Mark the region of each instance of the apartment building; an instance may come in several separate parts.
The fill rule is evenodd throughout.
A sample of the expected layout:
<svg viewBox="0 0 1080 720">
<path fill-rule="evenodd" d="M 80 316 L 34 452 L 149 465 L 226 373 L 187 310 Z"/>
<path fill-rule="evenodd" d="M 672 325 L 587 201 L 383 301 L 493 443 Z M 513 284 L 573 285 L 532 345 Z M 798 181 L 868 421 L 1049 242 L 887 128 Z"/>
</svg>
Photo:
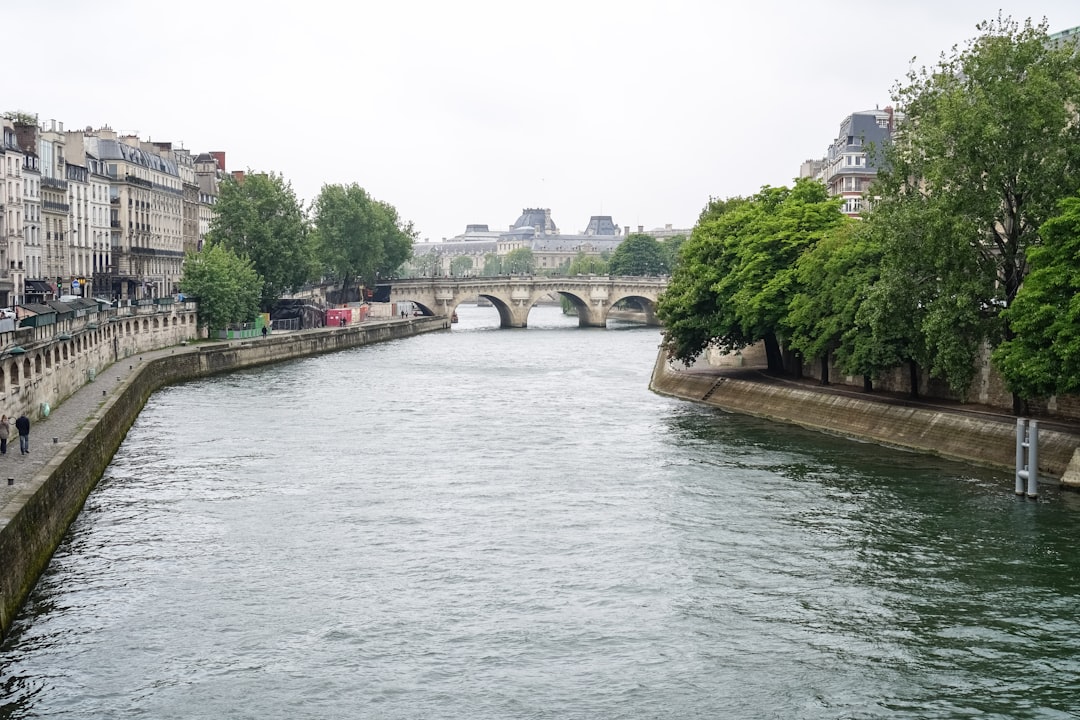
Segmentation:
<svg viewBox="0 0 1080 720">
<path fill-rule="evenodd" d="M 225 172 L 225 152 L 201 153 L 196 157 L 194 165 L 199 196 L 198 221 L 198 234 L 197 251 L 202 249 L 214 215 L 214 210 L 219 194 L 219 183 Z"/>
<path fill-rule="evenodd" d="M 882 148 L 890 139 L 902 115 L 889 106 L 882 110 L 876 109 L 852 113 L 842 121 L 838 135 L 828 148 L 824 159 L 804 161 L 800 168 L 799 177 L 813 177 L 822 181 L 826 186 L 830 195 L 843 197 L 842 212 L 853 217 L 860 215 L 866 207 L 865 194 L 876 176 Z"/>
<path fill-rule="evenodd" d="M 0 123 L 3 134 L 0 146 L 0 303 L 5 307 L 12 307 L 22 302 L 24 278 L 23 259 L 25 216 L 23 170 L 24 155 L 18 144 L 13 123 L 4 118 Z"/>
<path fill-rule="evenodd" d="M 97 159 L 109 180 L 109 200 L 110 250 L 107 271 L 110 286 L 97 288 L 99 293 L 122 299 L 137 299 L 164 296 L 177 292 L 182 270 L 184 251 L 184 186 L 176 156 L 164 144 L 143 142 L 133 135 L 119 135 L 109 128 L 83 130 L 78 140 L 82 151 Z"/>
</svg>

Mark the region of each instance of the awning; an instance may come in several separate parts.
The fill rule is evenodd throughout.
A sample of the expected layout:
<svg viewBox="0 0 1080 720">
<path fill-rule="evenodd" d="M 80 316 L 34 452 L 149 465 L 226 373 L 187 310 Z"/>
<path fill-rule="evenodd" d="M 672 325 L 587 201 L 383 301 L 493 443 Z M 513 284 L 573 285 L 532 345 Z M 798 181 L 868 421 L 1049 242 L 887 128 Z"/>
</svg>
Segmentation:
<svg viewBox="0 0 1080 720">
<path fill-rule="evenodd" d="M 47 294 L 54 292 L 54 288 L 46 282 L 37 280 L 27 280 L 25 284 L 27 292 Z"/>
</svg>

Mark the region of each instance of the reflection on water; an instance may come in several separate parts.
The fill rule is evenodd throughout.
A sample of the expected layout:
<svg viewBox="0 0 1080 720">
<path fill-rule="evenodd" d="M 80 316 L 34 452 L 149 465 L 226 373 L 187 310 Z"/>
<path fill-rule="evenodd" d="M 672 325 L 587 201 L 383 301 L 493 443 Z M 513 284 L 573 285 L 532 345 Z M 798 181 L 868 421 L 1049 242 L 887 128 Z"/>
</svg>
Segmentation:
<svg viewBox="0 0 1080 720">
<path fill-rule="evenodd" d="M 2 647 L 3 717 L 156 718 L 286 717 L 473 718 L 844 718 L 1067 717 L 1077 712 L 1077 553 L 1070 551 L 1078 512 L 1076 497 L 1047 488 L 1039 503 L 1015 500 L 1011 477 L 731 414 L 651 394 L 646 386 L 659 339 L 657 330 L 624 325 L 584 330 L 553 306 L 533 309 L 527 330 L 499 330 L 495 309 L 465 306 L 452 330 L 167 388 L 153 396 Z"/>
</svg>

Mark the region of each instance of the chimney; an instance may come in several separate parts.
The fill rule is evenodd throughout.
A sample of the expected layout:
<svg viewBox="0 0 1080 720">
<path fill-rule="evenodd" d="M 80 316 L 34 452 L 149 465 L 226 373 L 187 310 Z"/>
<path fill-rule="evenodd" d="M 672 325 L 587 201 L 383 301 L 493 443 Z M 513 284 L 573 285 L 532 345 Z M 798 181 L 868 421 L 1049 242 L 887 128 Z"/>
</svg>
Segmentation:
<svg viewBox="0 0 1080 720">
<path fill-rule="evenodd" d="M 644 228 L 643 225 L 639 225 L 638 228 L 637 232 L 640 234 L 644 232 Z"/>
<path fill-rule="evenodd" d="M 223 173 L 226 172 L 225 157 L 225 151 L 213 151 L 209 153 L 217 162 L 219 171 Z"/>
</svg>

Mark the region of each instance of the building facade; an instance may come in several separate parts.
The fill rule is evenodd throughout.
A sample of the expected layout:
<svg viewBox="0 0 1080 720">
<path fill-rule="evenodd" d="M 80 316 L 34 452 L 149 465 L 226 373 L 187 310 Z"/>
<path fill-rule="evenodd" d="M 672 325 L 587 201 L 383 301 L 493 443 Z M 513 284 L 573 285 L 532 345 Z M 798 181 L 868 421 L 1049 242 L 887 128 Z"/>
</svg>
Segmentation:
<svg viewBox="0 0 1080 720">
<path fill-rule="evenodd" d="M 13 122 L 4 118 L 0 123 L 3 135 L 0 151 L 0 303 L 5 307 L 13 307 L 22 301 L 24 279 L 24 244 L 25 212 L 23 171 L 24 155 L 18 144 Z"/>
<path fill-rule="evenodd" d="M 865 195 L 876 176 L 884 145 L 889 142 L 902 115 L 890 107 L 883 110 L 877 109 L 852 113 L 841 122 L 839 133 L 830 145 L 824 158 L 817 160 L 807 160 L 801 165 L 799 176 L 816 178 L 824 183 L 830 196 L 839 196 L 843 198 L 842 212 L 853 217 L 859 216 L 867 207 Z"/>
</svg>

